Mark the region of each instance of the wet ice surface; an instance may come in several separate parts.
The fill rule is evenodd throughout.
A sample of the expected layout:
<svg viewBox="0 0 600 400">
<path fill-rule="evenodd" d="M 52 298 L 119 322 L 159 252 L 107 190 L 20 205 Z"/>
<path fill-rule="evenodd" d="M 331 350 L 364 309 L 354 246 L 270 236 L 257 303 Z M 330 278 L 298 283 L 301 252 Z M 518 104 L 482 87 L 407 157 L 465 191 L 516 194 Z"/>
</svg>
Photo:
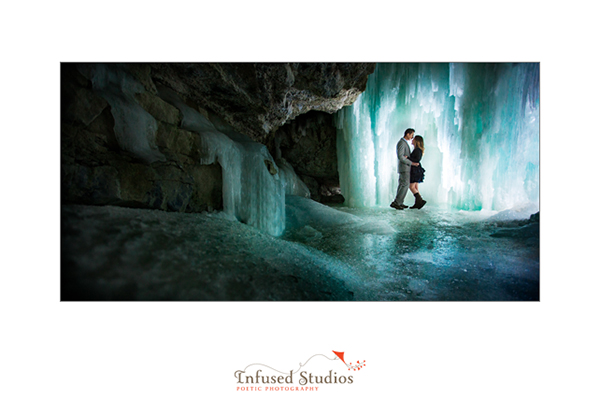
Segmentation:
<svg viewBox="0 0 600 400">
<path fill-rule="evenodd" d="M 503 220 L 497 216 L 446 210 L 427 206 L 421 210 L 367 209 L 331 208 L 301 197 L 288 196 L 286 200 L 286 231 L 282 237 L 275 238 L 234 220 L 223 213 L 188 214 L 114 207 L 62 206 L 62 276 L 61 287 L 63 299 L 122 300 L 348 300 L 371 301 L 422 300 L 539 300 L 539 223 L 527 224 L 523 221 Z M 485 221 L 495 216 L 497 221 Z"/>
<path fill-rule="evenodd" d="M 284 238 L 302 243 L 344 262 L 348 267 L 346 273 L 362 284 L 355 290 L 356 300 L 539 300 L 539 223 L 525 223 L 531 211 L 494 213 L 450 211 L 437 207 L 427 206 L 420 210 L 368 209 L 354 209 L 336 206 L 335 210 L 358 219 L 353 220 L 340 214 L 339 218 L 321 219 L 310 218 L 321 205 L 311 204 L 300 198 L 287 198 L 287 228 Z"/>
</svg>

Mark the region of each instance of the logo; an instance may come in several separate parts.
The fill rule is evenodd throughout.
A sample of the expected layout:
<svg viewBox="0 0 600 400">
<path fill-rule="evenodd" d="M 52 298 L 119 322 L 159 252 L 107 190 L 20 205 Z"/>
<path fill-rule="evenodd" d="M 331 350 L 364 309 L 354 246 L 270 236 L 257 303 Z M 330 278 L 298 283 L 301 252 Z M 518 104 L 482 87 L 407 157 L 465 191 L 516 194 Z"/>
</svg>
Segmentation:
<svg viewBox="0 0 600 400">
<path fill-rule="evenodd" d="M 354 373 L 366 367 L 366 360 L 347 363 L 344 359 L 344 352 L 332 351 L 335 356 L 329 357 L 323 354 L 316 354 L 307 359 L 306 363 L 299 363 L 299 367 L 295 370 L 279 370 L 265 364 L 257 363 L 250 364 L 242 370 L 237 370 L 234 374 L 236 381 L 236 391 L 271 391 L 275 392 L 286 391 L 317 391 L 324 385 L 353 385 L 356 381 Z M 312 360 L 311 369 L 305 368 Z M 339 360 L 345 366 L 342 370 Z"/>
</svg>

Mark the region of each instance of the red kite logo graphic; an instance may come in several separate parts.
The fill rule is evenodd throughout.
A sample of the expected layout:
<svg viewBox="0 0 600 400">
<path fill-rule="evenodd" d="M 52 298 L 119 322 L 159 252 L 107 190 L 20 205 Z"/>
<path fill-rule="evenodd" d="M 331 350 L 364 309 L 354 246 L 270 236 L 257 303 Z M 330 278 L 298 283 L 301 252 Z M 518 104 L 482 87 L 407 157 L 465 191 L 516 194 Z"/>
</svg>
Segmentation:
<svg viewBox="0 0 600 400">
<path fill-rule="evenodd" d="M 299 363 L 299 366 L 296 371 L 290 370 L 281 371 L 262 363 L 252 363 L 242 370 L 238 370 L 233 374 L 238 380 L 238 384 L 243 384 L 242 380 L 242 376 L 246 378 L 246 383 L 258 383 L 259 378 L 259 374 L 262 370 L 257 371 L 255 376 L 246 376 L 246 370 L 253 366 L 258 366 L 268 368 L 281 375 L 276 378 L 275 376 L 267 377 L 261 376 L 261 380 L 264 383 L 268 383 L 263 380 L 267 379 L 270 381 L 276 381 L 281 384 L 280 379 L 285 378 L 285 383 L 291 383 L 286 380 L 290 379 L 308 364 L 314 357 L 322 357 L 330 361 L 341 360 L 348 369 L 355 371 L 362 369 L 366 364 L 365 359 L 363 362 L 357 361 L 356 364 L 350 363 L 346 363 L 344 359 L 344 352 L 339 352 L 333 351 L 335 357 L 331 358 L 323 354 L 316 354 L 311 357 L 304 363 Z M 318 381 L 314 375 L 310 374 L 308 378 L 305 376 L 305 371 L 301 371 L 300 375 L 305 382 L 309 378 L 311 384 L 313 377 L 315 377 L 316 383 L 324 383 Z M 337 380 L 342 384 L 346 382 L 346 377 L 342 376 L 338 377 L 334 377 L 334 383 L 338 383 Z M 352 375 L 347 378 L 349 383 L 352 383 Z M 323 379 L 325 383 L 333 383 L 331 382 L 327 382 L 327 376 Z M 300 384 L 302 385 L 306 384 L 306 382 Z"/>
<path fill-rule="evenodd" d="M 348 368 L 348 370 L 355 370 L 353 371 L 359 370 L 365 366 L 366 365 L 366 361 L 364 359 L 362 363 L 358 361 L 357 360 L 357 364 L 353 365 L 351 364 L 353 363 L 347 364 L 344 360 L 344 352 L 339 352 L 333 351 L 333 352 Z"/>
</svg>

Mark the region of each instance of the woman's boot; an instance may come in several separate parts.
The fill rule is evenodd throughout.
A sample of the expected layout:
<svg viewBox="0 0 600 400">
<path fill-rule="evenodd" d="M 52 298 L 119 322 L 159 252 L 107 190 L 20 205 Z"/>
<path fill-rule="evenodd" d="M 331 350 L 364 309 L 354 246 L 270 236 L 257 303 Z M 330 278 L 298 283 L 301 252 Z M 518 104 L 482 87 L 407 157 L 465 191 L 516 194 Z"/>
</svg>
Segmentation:
<svg viewBox="0 0 600 400">
<path fill-rule="evenodd" d="M 421 195 L 418 192 L 414 194 L 415 198 L 415 204 L 411 207 L 409 208 L 414 209 L 421 209 L 426 203 L 426 201 L 422 199 Z"/>
<path fill-rule="evenodd" d="M 418 192 L 416 195 L 417 196 L 417 200 L 419 203 L 417 209 L 421 209 L 426 203 L 426 202 L 421 196 Z"/>
<path fill-rule="evenodd" d="M 415 198 L 415 203 L 414 205 L 409 208 L 411 209 L 418 209 L 420 204 L 419 197 L 420 199 L 420 195 L 418 192 L 414 194 Z"/>
</svg>

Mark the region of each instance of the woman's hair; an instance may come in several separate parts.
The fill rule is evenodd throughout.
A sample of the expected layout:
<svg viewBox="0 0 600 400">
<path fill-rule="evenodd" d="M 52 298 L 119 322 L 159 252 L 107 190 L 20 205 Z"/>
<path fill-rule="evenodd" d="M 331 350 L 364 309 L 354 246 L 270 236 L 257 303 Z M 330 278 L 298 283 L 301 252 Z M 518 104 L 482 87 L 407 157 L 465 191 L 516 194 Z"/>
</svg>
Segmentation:
<svg viewBox="0 0 600 400">
<path fill-rule="evenodd" d="M 423 153 L 425 152 L 425 149 L 423 137 L 419 135 L 415 135 L 413 139 L 413 143 L 415 143 L 415 147 L 416 147 L 420 148 Z"/>
</svg>

